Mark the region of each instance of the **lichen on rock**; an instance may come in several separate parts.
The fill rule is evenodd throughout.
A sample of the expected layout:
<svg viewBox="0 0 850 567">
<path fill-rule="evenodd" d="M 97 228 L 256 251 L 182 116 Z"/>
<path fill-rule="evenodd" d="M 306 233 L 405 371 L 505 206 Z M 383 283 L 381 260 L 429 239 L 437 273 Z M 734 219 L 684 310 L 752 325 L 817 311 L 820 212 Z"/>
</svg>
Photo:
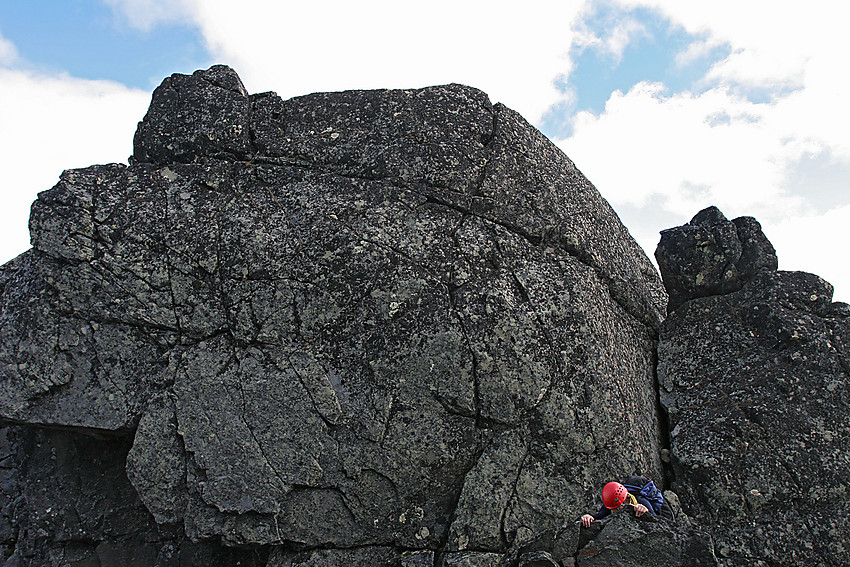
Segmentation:
<svg viewBox="0 0 850 567">
<path fill-rule="evenodd" d="M 753 217 L 730 220 L 711 206 L 684 226 L 664 231 L 656 254 L 665 284 L 606 201 L 563 153 L 516 113 L 466 85 L 313 94 L 284 101 L 274 93 L 249 94 L 232 68 L 219 66 L 163 81 L 136 133 L 131 162 L 69 170 L 33 204 L 30 225 L 33 248 L 0 269 L 0 545 L 9 566 L 63 564 L 304 566 L 357 564 L 444 567 L 639 565 L 845 565 L 848 560 L 848 394 L 850 307 L 832 302 L 832 286 L 813 274 L 777 271 L 776 253 Z M 602 482 L 638 471 L 659 481 L 667 498 L 685 509 L 676 522 L 651 522 L 616 513 L 589 539 L 574 520 L 590 508 Z"/>
<path fill-rule="evenodd" d="M 285 101 L 273 93 L 249 95 L 232 69 L 218 66 L 189 76 L 173 75 L 159 87 L 137 131 L 130 165 L 103 165 L 65 172 L 56 187 L 39 195 L 30 221 L 33 249 L 0 271 L 3 309 L 0 319 L 0 416 L 15 423 L 121 437 L 127 442 L 126 473 L 154 524 L 171 531 L 170 540 L 261 547 L 285 564 L 309 561 L 324 549 L 356 548 L 408 559 L 417 552 L 501 554 L 519 538 L 576 516 L 606 471 L 639 469 L 660 478 L 661 429 L 656 416 L 653 346 L 667 300 L 657 273 L 607 203 L 562 152 L 515 113 L 473 88 L 451 85 L 408 90 L 312 94 Z M 66 549 L 69 542 L 50 532 L 25 541 L 41 549 Z"/>
<path fill-rule="evenodd" d="M 744 250 L 754 250 L 746 264 L 757 269 L 739 270 L 750 274 L 736 289 L 715 289 L 715 295 L 690 298 L 673 311 L 662 328 L 658 347 L 661 400 L 668 414 L 671 428 L 671 455 L 675 476 L 674 487 L 695 520 L 711 530 L 722 565 L 762 564 L 777 565 L 843 565 L 850 562 L 848 514 L 850 510 L 850 456 L 844 448 L 850 435 L 847 416 L 850 411 L 848 392 L 850 322 L 842 304 L 832 304 L 832 286 L 814 274 L 777 271 L 773 249 L 752 221 L 735 220 L 735 226 L 750 226 Z M 672 257 L 663 247 L 690 237 L 695 228 L 687 226 L 667 230 L 659 248 L 658 257 Z M 668 284 L 668 289 L 679 287 L 681 279 L 674 277 Z"/>
</svg>

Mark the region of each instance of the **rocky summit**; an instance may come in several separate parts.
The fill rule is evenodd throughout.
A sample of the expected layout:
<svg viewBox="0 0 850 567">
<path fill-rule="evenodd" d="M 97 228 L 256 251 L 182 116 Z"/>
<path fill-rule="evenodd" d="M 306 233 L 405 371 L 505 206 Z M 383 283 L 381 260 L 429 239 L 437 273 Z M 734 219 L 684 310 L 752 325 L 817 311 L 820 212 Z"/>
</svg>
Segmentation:
<svg viewBox="0 0 850 567">
<path fill-rule="evenodd" d="M 232 68 L 217 66 L 190 75 L 172 75 L 158 87 L 135 136 L 129 165 L 100 165 L 64 172 L 56 186 L 38 196 L 30 218 L 32 249 L 0 268 L 0 542 L 5 566 L 363 566 L 842 565 L 848 564 L 848 392 L 850 307 L 831 302 L 831 286 L 814 275 L 777 272 L 775 253 L 754 219 L 727 221 L 716 208 L 701 212 L 690 224 L 664 233 L 657 254 L 663 280 L 605 200 L 565 155 L 516 113 L 468 86 L 323 93 L 283 100 L 274 93 L 249 94 Z M 579 530 L 578 517 L 597 508 L 600 485 L 636 472 L 655 479 L 679 513 L 676 521 L 618 515 Z"/>
</svg>

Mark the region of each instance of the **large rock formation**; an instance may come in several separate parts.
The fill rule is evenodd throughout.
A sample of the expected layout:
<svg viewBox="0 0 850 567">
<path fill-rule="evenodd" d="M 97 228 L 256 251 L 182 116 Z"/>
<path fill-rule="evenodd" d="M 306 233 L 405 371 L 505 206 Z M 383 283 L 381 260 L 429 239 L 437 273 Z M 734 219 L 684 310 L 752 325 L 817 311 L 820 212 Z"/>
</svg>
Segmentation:
<svg viewBox="0 0 850 567">
<path fill-rule="evenodd" d="M 658 349 L 658 377 L 662 386 L 661 399 L 669 417 L 676 490 L 694 519 L 711 531 L 721 564 L 731 566 L 850 565 L 850 419 L 850 308 L 844 303 L 832 303 L 832 286 L 813 274 L 777 271 L 775 253 L 754 218 L 743 217 L 729 222 L 715 207 L 699 213 L 690 224 L 664 232 L 657 254 L 671 298 L 679 298 L 661 333 Z M 737 285 L 729 285 L 730 273 L 742 275 Z M 731 255 L 716 253 L 719 248 L 739 251 Z M 728 293 L 708 296 L 706 289 Z M 675 255 L 681 260 L 674 262 L 664 262 Z M 683 248 L 682 242 L 700 243 Z"/>
<path fill-rule="evenodd" d="M 0 269 L 0 546 L 7 567 L 48 565 L 158 567 L 225 565 L 280 567 L 352 565 L 422 567 L 848 565 L 850 462 L 847 455 L 850 306 L 831 303 L 832 286 L 812 274 L 778 272 L 775 252 L 752 217 L 729 221 L 714 207 L 701 212 L 687 225 L 663 232 L 657 255 L 671 304 L 655 270 L 605 201 L 568 158 L 518 115 L 472 88 L 455 85 L 405 91 L 357 91 L 311 95 L 284 101 L 273 93 L 249 95 L 232 69 L 217 67 L 164 80 L 136 134 L 130 165 L 105 165 L 67 172 L 32 205 L 32 249 Z M 674 486 L 684 506 L 677 522 L 647 522 L 619 512 L 581 532 L 575 520 L 592 505 L 603 481 L 637 472 Z"/>
<path fill-rule="evenodd" d="M 662 428 L 657 419 L 653 340 L 664 315 L 666 295 L 653 267 L 597 191 L 558 149 L 513 111 L 491 103 L 481 91 L 457 85 L 405 91 L 359 91 L 312 95 L 284 101 L 272 93 L 249 96 L 233 70 L 220 66 L 188 76 L 174 75 L 160 86 L 136 134 L 131 165 L 102 165 L 68 172 L 32 206 L 32 249 L 0 269 L 0 405 L 9 463 L 1 531 L 12 565 L 389 564 L 453 564 L 497 558 L 513 544 L 580 515 L 607 476 L 638 471 L 661 479 Z"/>
</svg>

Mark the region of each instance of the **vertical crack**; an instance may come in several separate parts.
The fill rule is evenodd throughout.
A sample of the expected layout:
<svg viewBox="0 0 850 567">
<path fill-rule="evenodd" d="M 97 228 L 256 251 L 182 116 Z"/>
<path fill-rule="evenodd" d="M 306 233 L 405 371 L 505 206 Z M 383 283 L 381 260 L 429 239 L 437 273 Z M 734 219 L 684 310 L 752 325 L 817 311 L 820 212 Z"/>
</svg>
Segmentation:
<svg viewBox="0 0 850 567">
<path fill-rule="evenodd" d="M 524 302 L 528 304 L 534 314 L 538 327 L 550 350 L 550 358 L 554 360 L 556 365 L 557 375 L 566 376 L 566 370 L 563 365 L 558 349 L 548 327 L 543 320 L 527 289 L 514 270 L 510 270 L 509 272 L 522 297 Z M 550 394 L 556 377 L 552 376 L 534 404 L 536 406 L 542 403 Z"/>
<path fill-rule="evenodd" d="M 446 526 L 445 534 L 441 539 L 437 546 L 439 550 L 444 550 L 448 545 L 452 530 L 456 520 L 461 499 L 463 495 L 463 490 L 466 485 L 466 480 L 470 473 L 478 464 L 486 450 L 494 443 L 497 435 L 492 435 L 490 439 L 486 443 L 482 443 L 471 460 L 469 466 L 465 468 L 459 476 L 459 484 L 457 496 L 449 506 L 450 510 Z"/>
<path fill-rule="evenodd" d="M 298 379 L 304 391 L 306 392 L 315 412 L 329 428 L 335 427 L 336 423 L 327 417 L 328 410 L 323 412 L 321 405 L 314 392 L 314 388 L 312 388 L 308 385 L 307 380 L 299 371 L 296 365 L 293 363 L 291 355 L 287 355 L 286 358 L 290 368 Z M 334 392 L 334 399 L 338 402 Z M 340 417 L 338 413 L 337 420 Z M 292 354 L 297 354 L 297 352 Z"/>
<path fill-rule="evenodd" d="M 244 385 L 242 381 L 242 372 L 240 368 L 240 363 L 235 345 L 232 346 L 233 352 L 231 362 L 226 365 L 224 371 L 232 364 L 236 364 L 236 380 L 238 385 L 241 398 L 241 408 L 240 417 L 247 430 L 268 467 L 277 478 L 281 484 L 281 488 L 284 492 L 288 492 L 291 488 L 277 469 L 267 454 L 263 445 L 256 435 L 247 418 L 248 410 L 246 403 L 247 398 L 244 389 Z M 278 502 L 275 506 L 279 506 Z"/>
<path fill-rule="evenodd" d="M 183 333 L 181 325 L 181 320 L 178 310 L 178 304 L 175 292 L 174 275 L 174 270 L 170 255 L 171 247 L 167 244 L 168 236 L 172 228 L 169 211 L 168 189 L 167 185 L 163 186 L 160 178 L 157 183 L 161 189 L 163 200 L 163 212 L 165 219 L 164 225 L 165 232 L 163 245 L 166 264 L 166 271 L 168 278 L 168 285 L 171 299 L 176 331 L 181 343 L 183 337 Z"/>
<path fill-rule="evenodd" d="M 658 431 L 660 450 L 662 454 L 660 455 L 662 472 L 664 476 L 662 480 L 662 489 L 670 489 L 675 481 L 675 471 L 672 465 L 672 440 L 669 414 L 661 399 L 661 387 L 658 375 L 659 358 L 658 353 L 658 346 L 660 339 L 652 339 L 653 347 L 650 353 L 651 359 L 652 382 L 654 387 L 655 405 L 655 414 Z M 666 458 L 663 452 L 666 451 Z"/>
<path fill-rule="evenodd" d="M 518 491 L 519 481 L 531 451 L 529 445 L 526 445 L 525 451 L 516 473 L 510 495 L 505 506 L 500 515 L 500 539 L 505 549 L 509 549 L 510 546 L 506 524 L 507 520 L 507 512 L 510 507 L 512 502 L 519 501 Z"/>
<path fill-rule="evenodd" d="M 455 303 L 455 294 L 462 288 L 449 286 L 447 291 L 451 316 L 456 320 L 459 326 L 472 362 L 471 374 L 473 390 L 473 407 L 476 429 L 481 429 L 485 427 L 482 421 L 482 397 L 480 388 L 479 369 L 479 362 L 478 357 L 474 349 L 463 318 Z"/>
</svg>

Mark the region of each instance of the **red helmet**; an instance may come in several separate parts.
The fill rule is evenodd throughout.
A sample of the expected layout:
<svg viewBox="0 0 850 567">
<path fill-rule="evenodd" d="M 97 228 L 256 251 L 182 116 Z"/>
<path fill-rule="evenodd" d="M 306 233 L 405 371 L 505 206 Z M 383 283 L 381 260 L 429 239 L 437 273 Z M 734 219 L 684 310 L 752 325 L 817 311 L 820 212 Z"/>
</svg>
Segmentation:
<svg viewBox="0 0 850 567">
<path fill-rule="evenodd" d="M 615 509 L 620 507 L 626 500 L 628 493 L 627 489 L 621 484 L 617 482 L 609 482 L 603 487 L 602 496 L 604 506 L 609 509 Z"/>
</svg>

